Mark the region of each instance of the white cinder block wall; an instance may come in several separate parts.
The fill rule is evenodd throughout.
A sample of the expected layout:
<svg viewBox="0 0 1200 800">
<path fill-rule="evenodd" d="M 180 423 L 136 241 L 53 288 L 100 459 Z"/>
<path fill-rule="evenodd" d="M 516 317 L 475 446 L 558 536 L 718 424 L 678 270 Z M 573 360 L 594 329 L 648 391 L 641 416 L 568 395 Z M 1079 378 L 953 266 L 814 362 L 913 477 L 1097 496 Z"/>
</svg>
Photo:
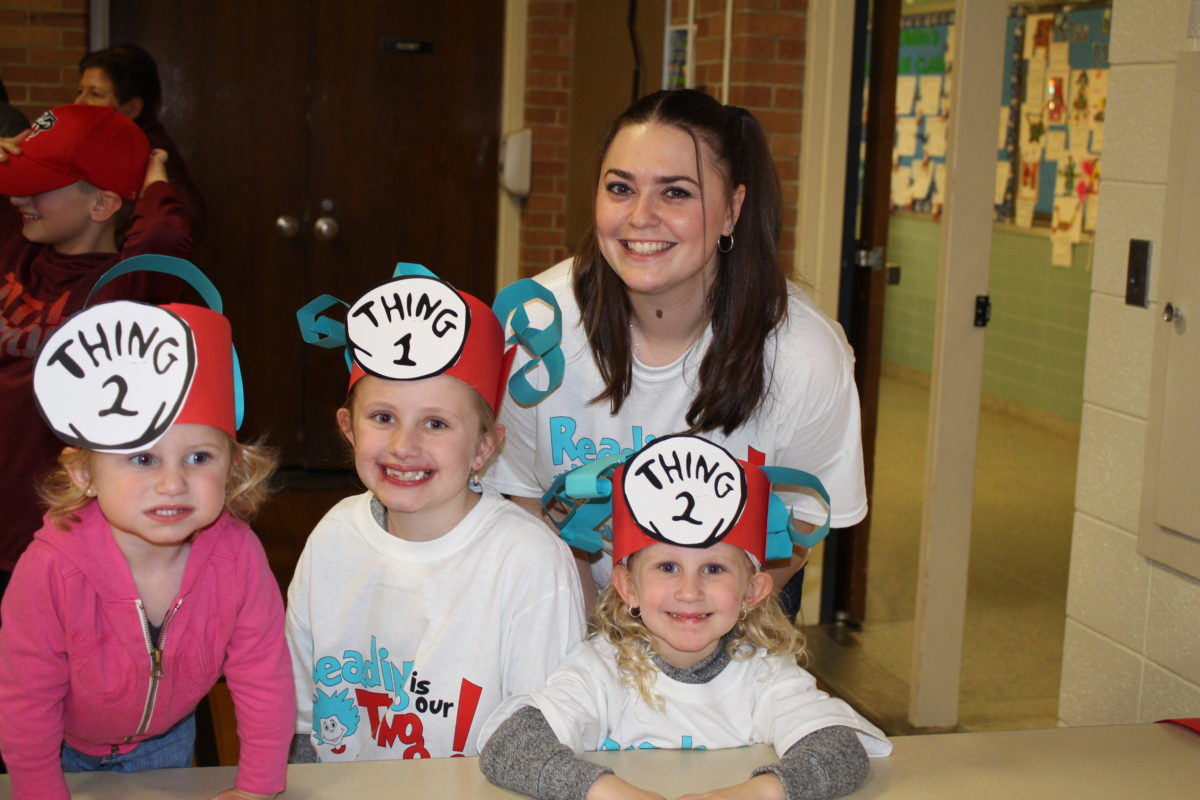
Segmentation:
<svg viewBox="0 0 1200 800">
<path fill-rule="evenodd" d="M 1135 552 L 1149 400 L 1152 339 L 1162 306 L 1154 255 L 1161 247 L 1171 110 L 1175 86 L 1175 61 L 1178 51 L 1200 49 L 1200 38 L 1189 38 L 1189 22 L 1200 26 L 1200 0 L 1113 0 L 1109 89 L 1102 169 L 1103 190 L 1096 237 L 1073 535 L 1059 711 L 1060 724 L 1071 726 L 1148 722 L 1166 717 L 1200 716 L 1200 582 L 1148 561 Z M 1150 308 L 1142 309 L 1123 304 L 1128 244 L 1131 237 L 1152 241 Z"/>
</svg>

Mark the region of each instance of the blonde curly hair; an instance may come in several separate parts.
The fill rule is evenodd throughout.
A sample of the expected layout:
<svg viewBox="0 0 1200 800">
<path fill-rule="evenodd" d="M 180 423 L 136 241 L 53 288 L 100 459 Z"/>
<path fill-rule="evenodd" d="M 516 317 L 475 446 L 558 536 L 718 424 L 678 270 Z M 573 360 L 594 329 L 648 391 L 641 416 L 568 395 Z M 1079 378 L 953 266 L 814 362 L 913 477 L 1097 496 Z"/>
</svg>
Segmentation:
<svg viewBox="0 0 1200 800">
<path fill-rule="evenodd" d="M 244 444 L 225 434 L 230 443 L 230 466 L 225 485 L 225 507 L 234 517 L 249 523 L 271 492 L 270 481 L 278 464 L 278 451 L 259 442 Z M 42 481 L 38 488 L 39 497 L 46 507 L 52 522 L 62 530 L 69 530 L 72 523 L 79 523 L 79 517 L 74 513 L 93 500 L 84 487 L 77 486 L 71 477 L 70 470 L 88 466 L 95 451 L 74 447 L 65 447 L 58 458 L 59 466 Z"/>
<path fill-rule="evenodd" d="M 659 670 L 652 660 L 656 654 L 650 632 L 640 616 L 635 616 L 611 583 L 601 594 L 588 625 L 588 638 L 603 637 L 616 647 L 619 672 L 623 684 L 637 689 L 644 701 L 653 708 L 661 712 L 666 707 L 664 698 L 652 690 Z M 766 597 L 747 612 L 735 625 L 726 646 L 730 657 L 736 660 L 746 660 L 754 656 L 758 649 L 766 650 L 766 654 L 792 656 L 801 664 L 805 659 L 805 641 L 802 633 L 783 612 L 778 599 L 778 589 L 773 589 Z M 639 554 L 633 553 L 630 561 Z M 758 570 L 751 564 L 752 572 Z"/>
</svg>

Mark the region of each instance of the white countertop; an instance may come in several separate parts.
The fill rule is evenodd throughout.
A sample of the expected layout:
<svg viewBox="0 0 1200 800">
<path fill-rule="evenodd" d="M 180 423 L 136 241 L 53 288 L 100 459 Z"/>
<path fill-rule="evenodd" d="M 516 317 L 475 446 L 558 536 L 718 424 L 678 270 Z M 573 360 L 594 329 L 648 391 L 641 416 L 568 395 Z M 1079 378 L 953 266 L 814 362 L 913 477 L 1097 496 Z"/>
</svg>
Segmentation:
<svg viewBox="0 0 1200 800">
<path fill-rule="evenodd" d="M 1008 800 L 1016 798 L 1171 798 L 1200 797 L 1200 735 L 1170 723 L 896 737 L 891 757 L 871 760 L 871 775 L 853 798 Z M 462 800 L 468 798 L 511 798 L 517 796 L 490 785 L 479 771 L 476 758 L 289 766 L 287 800 L 325 798 Z M 765 745 L 747 748 L 709 751 L 662 750 L 589 753 L 587 758 L 610 766 L 626 780 L 669 797 L 743 781 L 753 767 L 774 760 L 773 750 Z M 232 785 L 235 767 L 151 771 L 128 775 L 105 773 L 74 773 L 67 776 L 75 800 L 167 800 L 189 798 L 203 800 Z M 0 776 L 0 798 L 12 797 L 7 776 Z"/>
</svg>

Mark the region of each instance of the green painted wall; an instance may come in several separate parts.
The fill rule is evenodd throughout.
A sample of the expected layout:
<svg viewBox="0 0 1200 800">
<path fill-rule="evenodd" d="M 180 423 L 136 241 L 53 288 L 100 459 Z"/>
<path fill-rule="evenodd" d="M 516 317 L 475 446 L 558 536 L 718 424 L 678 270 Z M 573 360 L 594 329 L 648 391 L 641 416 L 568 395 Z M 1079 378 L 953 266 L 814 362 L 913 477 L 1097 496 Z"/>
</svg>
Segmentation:
<svg viewBox="0 0 1200 800">
<path fill-rule="evenodd" d="M 989 284 L 992 312 L 985 345 L 983 391 L 987 394 L 1024 404 L 1070 420 L 1080 420 L 1091 276 L 1090 269 L 1091 243 L 1076 244 L 1070 269 L 1050 265 L 1050 243 L 1047 238 L 997 228 L 993 235 Z M 929 374 L 931 367 L 940 228 L 937 221 L 913 215 L 893 214 L 890 223 L 888 261 L 902 267 L 902 283 L 887 288 L 883 340 L 883 360 Z"/>
</svg>

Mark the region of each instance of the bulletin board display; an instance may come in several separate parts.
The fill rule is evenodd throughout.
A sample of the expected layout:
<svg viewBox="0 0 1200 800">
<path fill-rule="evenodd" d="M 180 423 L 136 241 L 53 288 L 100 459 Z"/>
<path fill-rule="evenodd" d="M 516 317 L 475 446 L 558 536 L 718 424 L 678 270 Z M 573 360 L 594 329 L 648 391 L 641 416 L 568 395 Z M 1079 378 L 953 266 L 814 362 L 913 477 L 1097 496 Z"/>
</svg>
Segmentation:
<svg viewBox="0 0 1200 800">
<path fill-rule="evenodd" d="M 896 125 L 893 154 L 893 171 L 891 189 L 891 206 L 936 215 L 940 214 L 946 157 L 946 128 L 949 118 L 951 68 L 948 61 L 952 52 L 953 11 L 905 16 L 901 18 L 900 42 L 896 97 Z"/>
<path fill-rule="evenodd" d="M 1099 195 L 1111 17 L 1111 5 L 1094 3 L 1031 10 L 1014 5 L 1006 24 L 1004 82 L 998 125 L 994 204 L 996 219 L 1023 227 L 1050 227 L 1056 264 L 1070 265 L 1070 245 L 1080 241 L 1083 232 L 1094 230 Z M 892 208 L 940 215 L 946 154 L 946 126 L 950 117 L 949 97 L 954 69 L 950 59 L 954 34 L 953 11 L 902 17 L 898 68 L 892 190 Z"/>
<path fill-rule="evenodd" d="M 1105 6 L 1015 14 L 1007 21 L 1012 48 L 1006 64 L 1005 103 L 1001 110 L 1001 125 L 1006 137 L 998 150 L 996 189 L 997 217 L 1023 227 L 1049 223 L 1055 265 L 1070 266 L 1070 245 L 1079 242 L 1083 233 L 1094 231 L 1098 208 L 1109 61 L 1108 54 L 1112 10 Z"/>
</svg>

